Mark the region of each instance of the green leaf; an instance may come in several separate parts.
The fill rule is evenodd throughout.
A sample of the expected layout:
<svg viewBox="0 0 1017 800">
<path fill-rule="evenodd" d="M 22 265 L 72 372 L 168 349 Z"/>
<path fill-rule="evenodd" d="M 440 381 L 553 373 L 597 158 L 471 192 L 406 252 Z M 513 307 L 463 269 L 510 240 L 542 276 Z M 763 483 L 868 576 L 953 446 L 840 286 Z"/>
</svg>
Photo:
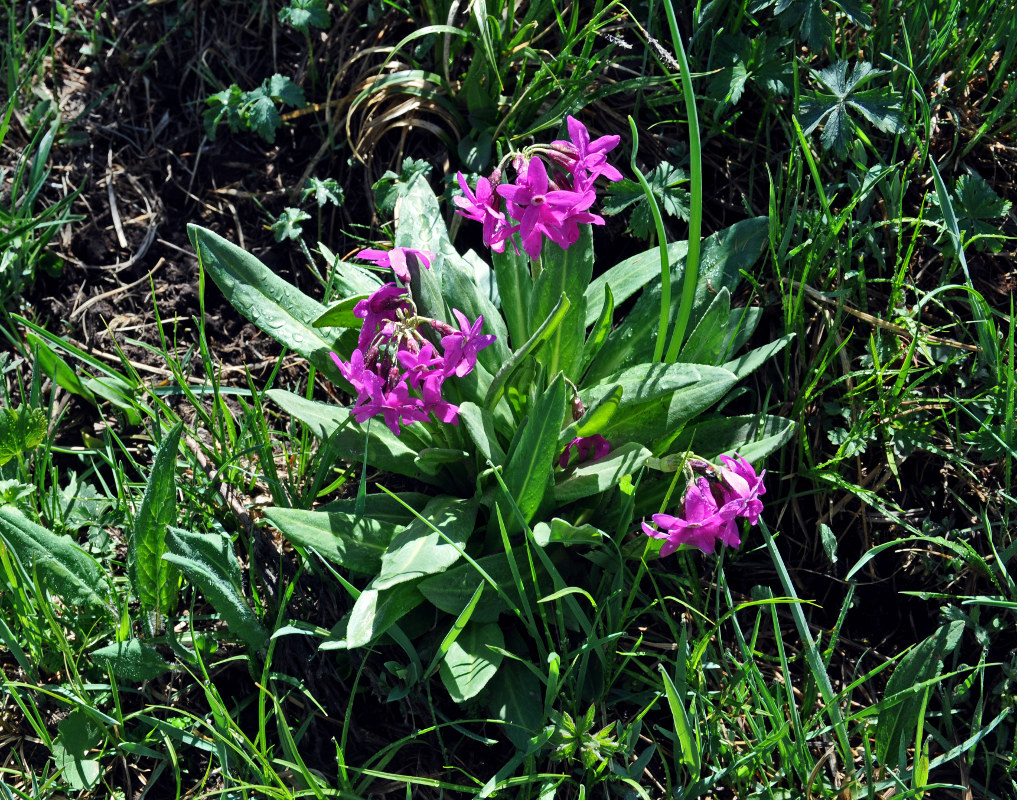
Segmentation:
<svg viewBox="0 0 1017 800">
<path fill-rule="evenodd" d="M 604 532 L 590 524 L 578 526 L 556 517 L 549 522 L 539 522 L 533 528 L 533 537 L 538 546 L 545 547 L 552 542 L 568 545 L 573 544 L 598 544 L 602 542 L 604 537 Z"/>
<path fill-rule="evenodd" d="M 322 29 L 330 28 L 331 21 L 327 8 L 326 0 L 289 0 L 289 5 L 279 10 L 279 20 L 284 23 L 303 33 L 308 34 L 310 25 Z"/>
<path fill-rule="evenodd" d="M 289 77 L 276 73 L 264 82 L 262 89 L 274 100 L 294 108 L 302 108 L 307 104 L 302 88 L 292 81 Z"/>
<path fill-rule="evenodd" d="M 479 585 L 486 584 L 484 594 L 477 604 L 471 619 L 478 622 L 494 622 L 500 614 L 508 610 L 507 601 L 519 608 L 522 601 L 513 574 L 519 571 L 519 557 L 512 553 L 516 566 L 514 571 L 508 560 L 509 556 L 505 552 L 477 558 L 475 563 L 460 563 L 443 573 L 426 578 L 417 585 L 420 594 L 438 609 L 454 616 L 460 615 L 470 602 Z M 539 580 L 546 577 L 546 573 L 538 563 L 536 567 Z M 528 596 L 535 596 L 535 590 L 531 584 L 524 587 Z M 492 580 L 489 586 L 478 567 Z M 499 587 L 505 595 L 498 592 Z"/>
<path fill-rule="evenodd" d="M 630 368 L 611 376 L 602 384 L 581 391 L 582 400 L 589 408 L 606 395 L 617 391 L 616 385 L 621 385 L 623 392 L 617 411 L 599 431 L 610 443 L 638 442 L 656 452 L 661 452 L 679 435 L 685 423 L 699 415 L 720 399 L 736 382 L 735 375 L 724 369 L 708 365 L 671 364 L 645 364 Z"/>
<path fill-rule="evenodd" d="M 681 186 L 689 181 L 685 171 L 667 162 L 661 162 L 648 173 L 645 177 L 662 213 L 684 220 L 689 219 L 691 195 Z M 605 195 L 602 211 L 605 215 L 614 215 L 635 204 L 629 223 L 632 233 L 639 238 L 648 239 L 655 231 L 654 223 L 646 197 L 639 182 L 629 179 L 624 179 L 611 185 Z"/>
<path fill-rule="evenodd" d="M 36 448 L 45 438 L 48 427 L 48 419 L 43 409 L 22 405 L 16 409 L 0 408 L 0 467 L 19 454 L 24 454 Z"/>
<path fill-rule="evenodd" d="M 896 694 L 913 690 L 910 694 L 891 704 L 880 709 L 876 729 L 875 756 L 880 764 L 893 769 L 906 767 L 907 757 L 905 750 L 916 729 L 917 715 L 923 705 L 920 684 L 938 677 L 941 672 L 944 655 L 956 647 L 964 628 L 964 621 L 955 621 L 939 628 L 933 635 L 916 645 L 898 664 L 886 685 L 883 696 L 889 698 Z"/>
<path fill-rule="evenodd" d="M 730 292 L 724 286 L 715 296 L 682 347 L 677 360 L 686 363 L 717 365 L 724 353 L 725 344 L 728 338 L 728 325 L 731 314 L 730 301 Z"/>
<path fill-rule="evenodd" d="M 118 680 L 137 683 L 157 677 L 172 669 L 172 665 L 166 662 L 154 646 L 136 638 L 104 646 L 92 651 L 89 655 L 92 661 L 100 667 L 111 669 Z"/>
<path fill-rule="evenodd" d="M 227 89 L 212 95 L 206 99 L 206 103 L 209 107 L 203 112 L 202 117 L 206 134 L 210 141 L 215 141 L 216 129 L 221 122 L 225 121 L 231 132 L 237 132 L 244 127 L 244 120 L 241 111 L 243 100 L 243 94 L 239 86 L 234 83 Z"/>
<path fill-rule="evenodd" d="M 789 440 L 796 424 L 782 417 L 765 415 L 745 415 L 733 417 L 719 417 L 699 420 L 687 426 L 671 445 L 671 450 L 681 457 L 690 450 L 705 458 L 712 459 L 722 454 L 733 455 L 736 451 L 750 462 L 756 462 L 773 452 Z"/>
<path fill-rule="evenodd" d="M 370 585 L 358 597 L 351 612 L 347 627 L 346 645 L 350 649 L 366 646 L 377 640 L 381 635 L 394 625 L 406 614 L 422 602 L 424 598 L 417 590 L 417 580 L 397 584 L 389 589 L 381 591 Z"/>
<path fill-rule="evenodd" d="M 276 133 L 283 121 L 273 101 L 262 88 L 244 94 L 245 101 L 242 111 L 245 120 L 253 131 L 270 144 L 274 143 Z"/>
<path fill-rule="evenodd" d="M 348 408 L 306 399 L 302 396 L 280 389 L 272 389 L 264 394 L 282 409 L 307 426 L 313 434 L 321 439 L 329 439 L 353 463 L 361 463 L 364 458 L 364 449 L 366 444 L 368 464 L 376 468 L 431 482 L 431 477 L 422 474 L 415 460 L 420 449 L 429 446 L 429 442 L 416 437 L 411 428 L 403 427 L 401 436 L 397 436 L 379 420 L 362 424 L 353 421 Z M 427 431 L 421 430 L 423 436 Z"/>
<path fill-rule="evenodd" d="M 421 518 L 415 519 L 392 539 L 382 558 L 381 572 L 371 585 L 378 590 L 385 590 L 397 584 L 442 572 L 458 560 L 473 530 L 478 508 L 476 501 L 442 496 L 431 499 L 421 514 Z"/>
<path fill-rule="evenodd" d="M 199 589 L 227 624 L 229 633 L 237 636 L 253 649 L 261 649 L 268 639 L 268 633 L 244 597 L 241 570 L 229 537 L 219 533 L 198 533 L 170 527 L 167 532 L 168 551 L 162 558 L 173 564 Z"/>
<path fill-rule="evenodd" d="M 529 337 L 529 312 L 532 283 L 529 267 L 529 260 L 525 255 L 515 252 L 513 248 L 506 247 L 504 253 L 490 252 L 503 312 L 508 328 L 511 348 L 518 349 Z"/>
<path fill-rule="evenodd" d="M 302 194 L 302 201 L 313 195 L 317 206 L 324 207 L 327 203 L 339 207 L 344 203 L 344 191 L 336 179 L 331 177 L 323 180 L 313 176 L 308 179 Z"/>
<path fill-rule="evenodd" d="M 311 549 L 327 560 L 357 573 L 377 575 L 382 566 L 382 557 L 393 538 L 402 525 L 393 521 L 376 518 L 369 514 L 360 515 L 350 512 L 337 511 L 327 512 L 270 507 L 265 509 L 265 516 L 289 541 L 298 546 Z"/>
<path fill-rule="evenodd" d="M 586 327 L 592 326 L 603 312 L 605 290 L 609 288 L 615 304 L 621 304 L 661 274 L 659 248 L 656 247 L 626 259 L 593 280 L 585 291 L 585 297 L 587 302 L 586 319 Z M 668 255 L 670 267 L 674 270 L 683 263 L 687 253 L 688 245 L 684 240 L 668 244 Z"/>
<path fill-rule="evenodd" d="M 176 463 L 184 423 L 179 422 L 167 432 L 154 457 L 148 482 L 135 516 L 133 529 L 129 535 L 127 556 L 128 572 L 143 610 L 148 616 L 152 633 L 161 630 L 162 618 L 176 606 L 178 576 L 175 569 L 161 559 L 166 551 L 166 532 L 168 526 L 175 523 L 177 515 L 176 494 Z"/>
<path fill-rule="evenodd" d="M 98 747 L 106 737 L 106 731 L 82 709 L 78 708 L 70 712 L 57 726 L 58 734 L 54 740 L 52 749 L 55 766 L 62 771 L 62 777 L 72 789 L 79 792 L 90 790 L 96 786 L 101 774 L 99 761 L 87 757 L 92 750 Z"/>
<path fill-rule="evenodd" d="M 532 413 L 523 422 L 509 450 L 504 476 L 506 486 L 523 516 L 524 522 L 529 522 L 536 512 L 546 492 L 557 452 L 558 435 L 561 429 L 565 411 L 565 381 L 560 373 L 535 404 Z M 507 523 L 511 515 L 502 513 Z"/>
<path fill-rule="evenodd" d="M 502 664 L 495 677 L 487 686 L 486 704 L 493 716 L 503 721 L 506 736 L 521 751 L 529 750 L 530 739 L 541 731 L 544 723 L 543 710 L 544 706 L 539 679 L 521 663 L 511 659 Z"/>
<path fill-rule="evenodd" d="M 112 609 L 107 574 L 94 559 L 73 543 L 69 537 L 57 535 L 29 520 L 23 513 L 13 506 L 0 506 L 0 538 L 15 555 L 31 581 L 35 574 L 47 590 L 61 597 L 66 607 L 84 615 L 107 616 L 112 614 Z"/>
<path fill-rule="evenodd" d="M 474 444 L 477 452 L 480 457 L 496 466 L 502 465 L 505 460 L 505 454 L 498 439 L 493 416 L 486 409 L 468 401 L 459 405 L 460 413 L 459 417 L 464 429 Z"/>
<path fill-rule="evenodd" d="M 562 472 L 554 488 L 555 500 L 558 506 L 586 497 L 604 492 L 619 485 L 623 477 L 637 471 L 651 454 L 649 450 L 637 443 L 629 442 L 615 448 L 606 456 Z"/>
<path fill-rule="evenodd" d="M 328 327 L 355 328 L 359 329 L 363 323 L 362 319 L 355 316 L 354 311 L 357 304 L 366 299 L 370 296 L 365 294 L 346 298 L 330 307 L 311 323 L 317 328 Z"/>
<path fill-rule="evenodd" d="M 564 295 L 570 305 L 560 324 L 556 325 L 534 354 L 550 376 L 562 370 L 567 378 L 578 381 L 584 343 L 585 323 L 585 292 L 591 281 L 594 262 L 591 225 L 583 225 L 580 229 L 580 240 L 567 249 L 551 247 L 543 249 L 541 273 L 534 283 L 530 299 L 529 320 L 544 320 L 557 306 Z"/>
<path fill-rule="evenodd" d="M 753 372 L 763 364 L 786 347 L 795 338 L 793 333 L 779 338 L 767 344 L 748 352 L 741 356 L 722 365 L 726 369 L 732 372 L 740 380 Z"/>
<path fill-rule="evenodd" d="M 309 213 L 297 208 L 287 207 L 270 227 L 276 242 L 281 242 L 285 240 L 298 240 L 302 235 L 301 223 L 312 218 Z"/>
<path fill-rule="evenodd" d="M 322 337 L 312 323 L 325 311 L 324 307 L 276 275 L 253 256 L 234 244 L 212 232 L 194 225 L 188 225 L 188 235 L 203 268 L 212 278 L 235 309 L 268 335 L 306 358 L 331 381 L 346 385 L 329 354 L 334 348 L 334 343 Z"/>
<path fill-rule="evenodd" d="M 533 352 L 552 336 L 554 332 L 562 322 L 569 311 L 570 305 L 566 296 L 562 295 L 558 303 L 551 311 L 544 321 L 524 344 L 516 350 L 497 372 L 489 388 L 483 404 L 489 410 L 494 412 L 498 403 L 506 389 L 506 385 L 509 379 L 520 366 L 525 363 Z"/>
<path fill-rule="evenodd" d="M 505 643 L 500 626 L 495 623 L 481 624 L 469 623 L 452 644 L 439 667 L 440 677 L 453 700 L 458 703 L 463 703 L 479 694 L 496 674 L 503 658 L 501 651 L 489 649 L 488 644 L 503 650 Z"/>
<path fill-rule="evenodd" d="M 588 408 L 580 419 L 573 422 L 563 429 L 559 435 L 557 449 L 560 453 L 575 438 L 591 436 L 599 433 L 615 414 L 623 396 L 623 387 L 619 383 L 605 392 Z"/>
<path fill-rule="evenodd" d="M 724 287 L 733 292 L 741 279 L 741 271 L 750 268 L 762 252 L 768 238 L 768 220 L 762 216 L 737 223 L 706 238 L 703 242 L 701 262 L 690 321 L 694 327 L 715 296 Z M 608 336 L 600 352 L 589 368 L 585 383 L 600 382 L 624 367 L 651 362 L 658 333 L 661 301 L 661 286 L 658 257 L 656 264 L 656 277 L 642 293 L 631 311 Z M 672 300 L 669 318 L 673 326 L 681 299 L 685 273 L 684 253 L 671 270 Z M 617 302 L 622 302 L 614 280 L 610 283 Z"/>
<path fill-rule="evenodd" d="M 816 91 L 802 99 L 802 132 L 807 135 L 823 124 L 821 142 L 824 148 L 841 154 L 846 153 L 857 124 L 848 112 L 852 109 L 884 133 L 898 133 L 902 127 L 899 96 L 890 85 L 881 89 L 861 89 L 871 80 L 886 73 L 863 61 L 856 62 L 848 76 L 848 62 L 840 61 L 819 71 L 813 71 L 812 75 L 827 91 Z"/>
</svg>

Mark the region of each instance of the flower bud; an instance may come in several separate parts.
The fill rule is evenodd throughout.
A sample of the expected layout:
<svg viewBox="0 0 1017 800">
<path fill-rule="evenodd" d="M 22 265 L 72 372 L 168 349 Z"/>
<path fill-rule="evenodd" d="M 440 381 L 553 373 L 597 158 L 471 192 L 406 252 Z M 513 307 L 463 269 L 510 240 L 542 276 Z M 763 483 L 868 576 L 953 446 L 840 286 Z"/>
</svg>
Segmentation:
<svg viewBox="0 0 1017 800">
<path fill-rule="evenodd" d="M 571 405 L 571 409 L 574 420 L 579 420 L 585 413 L 586 409 L 578 394 L 572 396 Z"/>
</svg>

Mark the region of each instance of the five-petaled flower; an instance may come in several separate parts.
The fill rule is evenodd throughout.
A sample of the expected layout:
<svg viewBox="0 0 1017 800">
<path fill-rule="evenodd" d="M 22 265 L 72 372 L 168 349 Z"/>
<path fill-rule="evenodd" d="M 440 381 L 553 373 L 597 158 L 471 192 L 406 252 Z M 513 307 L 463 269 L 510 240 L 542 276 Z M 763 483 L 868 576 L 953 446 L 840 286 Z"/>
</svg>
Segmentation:
<svg viewBox="0 0 1017 800">
<path fill-rule="evenodd" d="M 753 525 L 757 524 L 763 506 L 758 497 L 766 492 L 763 483 L 764 471 L 758 474 L 744 458 L 734 459 L 728 456 L 720 456 L 722 466 L 714 469 L 704 462 L 697 460 L 692 463 L 693 469 L 706 468 L 707 475 L 697 477 L 689 485 L 682 503 L 682 516 L 675 516 L 661 513 L 652 515 L 652 524 L 642 523 L 642 529 L 649 537 L 665 540 L 660 552 L 661 557 L 671 554 L 681 545 L 695 546 L 709 555 L 715 551 L 717 542 L 735 548 L 740 546 L 740 536 L 736 519 L 743 516 Z"/>
</svg>

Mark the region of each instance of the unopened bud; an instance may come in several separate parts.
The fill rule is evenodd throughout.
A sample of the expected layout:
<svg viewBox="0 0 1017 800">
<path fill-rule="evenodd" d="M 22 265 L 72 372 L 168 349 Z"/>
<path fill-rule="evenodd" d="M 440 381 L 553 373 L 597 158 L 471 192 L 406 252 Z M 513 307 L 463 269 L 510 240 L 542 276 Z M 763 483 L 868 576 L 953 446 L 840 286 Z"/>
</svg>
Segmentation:
<svg viewBox="0 0 1017 800">
<path fill-rule="evenodd" d="M 456 330 L 448 324 L 439 320 L 432 319 L 427 320 L 433 329 L 442 336 L 447 336 L 456 333 Z"/>
<path fill-rule="evenodd" d="M 571 409 L 574 420 L 580 420 L 585 413 L 586 409 L 578 394 L 572 396 L 571 405 Z"/>
<path fill-rule="evenodd" d="M 393 365 L 389 370 L 386 382 L 386 387 L 387 391 L 393 391 L 402 379 L 402 374 L 398 366 Z"/>
</svg>

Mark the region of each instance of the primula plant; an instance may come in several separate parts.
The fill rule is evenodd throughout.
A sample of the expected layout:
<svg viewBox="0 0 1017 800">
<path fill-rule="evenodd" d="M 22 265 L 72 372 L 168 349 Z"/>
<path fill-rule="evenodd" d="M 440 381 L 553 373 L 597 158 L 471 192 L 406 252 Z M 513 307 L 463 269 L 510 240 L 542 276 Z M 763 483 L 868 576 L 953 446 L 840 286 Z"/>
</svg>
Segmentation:
<svg viewBox="0 0 1017 800">
<path fill-rule="evenodd" d="M 657 559 L 683 547 L 713 553 L 717 542 L 735 548 L 761 512 L 764 475 L 751 465 L 787 439 L 790 423 L 758 412 L 726 417 L 716 409 L 734 397 L 737 384 L 787 343 L 787 338 L 741 353 L 761 318 L 759 308 L 731 308 L 731 291 L 766 243 L 767 220 L 748 219 L 705 239 L 692 304 L 681 309 L 676 290 L 663 307 L 661 256 L 657 248 L 596 271 L 593 241 L 598 187 L 623 176 L 607 159 L 620 137 L 591 138 L 581 121 L 567 118 L 568 138 L 508 153 L 491 174 L 471 180 L 459 173 L 453 212 L 478 223 L 490 259 L 454 248 L 427 177 L 413 164 L 377 188 L 395 199 L 395 237 L 391 248 L 360 250 L 356 263 L 342 261 L 320 244 L 338 302 L 326 308 L 272 274 L 252 256 L 205 229 L 189 229 L 201 263 L 238 309 L 269 334 L 304 357 L 353 400 L 345 408 L 276 389 L 266 393 L 278 407 L 318 433 L 336 468 L 360 477 L 355 496 L 310 509 L 270 507 L 265 516 L 306 558 L 315 553 L 339 569 L 352 601 L 348 612 L 321 642 L 322 650 L 386 647 L 390 699 L 400 698 L 437 672 L 454 701 L 479 703 L 486 714 L 506 721 L 505 734 L 525 753 L 548 742 L 538 734 L 557 698 L 557 664 L 607 658 L 602 616 L 575 596 L 594 597 L 622 558 Z M 670 361 L 654 359 L 662 311 L 672 323 L 685 314 L 688 332 Z M 680 287 L 685 279 L 687 243 L 677 241 L 668 247 L 670 285 Z M 410 491 L 387 491 L 386 474 L 412 480 Z M 616 305 L 632 298 L 632 311 L 616 320 Z"/>
</svg>

